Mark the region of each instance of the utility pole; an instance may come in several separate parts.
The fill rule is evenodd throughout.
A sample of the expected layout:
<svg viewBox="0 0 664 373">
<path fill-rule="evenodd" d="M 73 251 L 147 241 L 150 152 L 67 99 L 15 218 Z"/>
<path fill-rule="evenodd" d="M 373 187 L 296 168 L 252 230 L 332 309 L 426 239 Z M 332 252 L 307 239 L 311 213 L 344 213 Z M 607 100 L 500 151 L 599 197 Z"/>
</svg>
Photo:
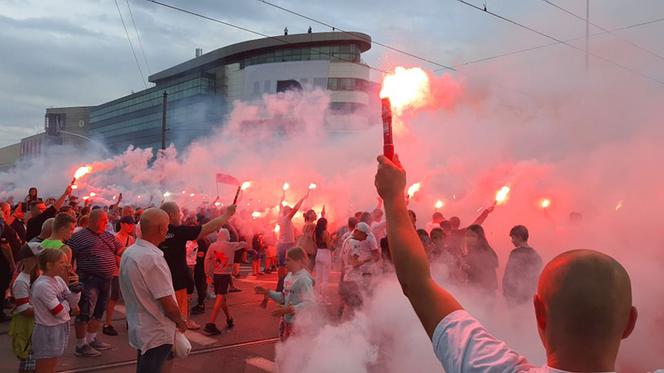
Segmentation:
<svg viewBox="0 0 664 373">
<path fill-rule="evenodd" d="M 161 139 L 161 149 L 164 150 L 166 149 L 166 140 L 167 118 L 167 97 L 168 95 L 166 91 L 163 92 L 162 113 L 162 118 Z"/>
<path fill-rule="evenodd" d="M 586 0 L 586 22 L 585 49 L 585 66 L 587 72 L 589 69 L 589 22 L 590 4 L 590 0 Z"/>
</svg>

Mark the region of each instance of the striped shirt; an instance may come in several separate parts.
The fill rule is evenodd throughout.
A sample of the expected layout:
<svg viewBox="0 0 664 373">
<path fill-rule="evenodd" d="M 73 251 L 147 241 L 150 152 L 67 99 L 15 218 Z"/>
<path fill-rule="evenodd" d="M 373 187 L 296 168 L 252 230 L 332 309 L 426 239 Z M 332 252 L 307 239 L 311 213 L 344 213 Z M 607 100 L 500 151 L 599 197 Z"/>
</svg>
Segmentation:
<svg viewBox="0 0 664 373">
<path fill-rule="evenodd" d="M 34 309 L 36 324 L 47 326 L 56 326 L 70 321 L 70 305 L 78 303 L 80 295 L 71 293 L 63 279 L 58 276 L 52 277 L 45 275 L 41 275 L 34 283 L 31 290 L 30 300 Z"/>
<path fill-rule="evenodd" d="M 12 287 L 12 294 L 14 298 L 14 302 L 16 306 L 14 313 L 20 313 L 32 308 L 29 297 L 31 282 L 30 275 L 24 272 L 20 272 L 16 278 L 14 283 Z"/>
<path fill-rule="evenodd" d="M 71 248 L 77 264 L 77 272 L 81 275 L 92 275 L 106 279 L 111 279 L 117 267 L 116 256 L 122 247 L 122 245 L 113 234 L 106 232 L 99 234 L 94 232 L 87 227 L 73 234 L 71 238 L 67 243 Z"/>
</svg>

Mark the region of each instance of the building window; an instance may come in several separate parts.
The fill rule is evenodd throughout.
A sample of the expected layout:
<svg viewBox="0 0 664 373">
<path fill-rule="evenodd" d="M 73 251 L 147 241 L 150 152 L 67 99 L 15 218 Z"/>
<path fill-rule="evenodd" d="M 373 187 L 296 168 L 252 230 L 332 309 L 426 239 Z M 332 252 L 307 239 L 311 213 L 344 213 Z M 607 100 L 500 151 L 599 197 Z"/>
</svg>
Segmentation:
<svg viewBox="0 0 664 373">
<path fill-rule="evenodd" d="M 260 93 L 260 82 L 254 82 L 253 85 L 253 95 L 258 96 Z"/>
<path fill-rule="evenodd" d="M 266 80 L 265 82 L 264 80 L 263 89 L 264 87 L 263 92 L 266 93 L 270 93 L 271 91 L 271 82 L 270 80 Z"/>
</svg>

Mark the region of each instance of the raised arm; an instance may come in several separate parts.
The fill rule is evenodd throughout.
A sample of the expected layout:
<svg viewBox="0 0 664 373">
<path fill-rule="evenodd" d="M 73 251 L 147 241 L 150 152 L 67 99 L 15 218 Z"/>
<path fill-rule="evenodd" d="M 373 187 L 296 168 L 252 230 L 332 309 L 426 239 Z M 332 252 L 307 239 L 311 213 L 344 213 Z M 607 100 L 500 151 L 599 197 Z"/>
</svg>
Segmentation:
<svg viewBox="0 0 664 373">
<path fill-rule="evenodd" d="M 289 220 L 293 218 L 294 217 L 301 207 L 305 199 L 306 200 L 307 199 L 309 195 L 309 190 L 295 205 L 292 209 L 288 216 L 288 218 Z"/>
<path fill-rule="evenodd" d="M 67 185 L 67 187 L 64 193 L 55 201 L 54 206 L 57 209 L 55 210 L 59 210 L 63 205 L 66 199 L 71 193 L 72 189 L 71 190 L 71 185 Z"/>
<path fill-rule="evenodd" d="M 422 324 L 430 337 L 441 320 L 449 314 L 462 308 L 456 299 L 448 292 L 431 278 L 429 262 L 424 248 L 409 218 L 404 193 L 406 182 L 406 174 L 395 155 L 395 163 L 381 155 L 378 159 L 378 168 L 375 180 L 376 189 L 384 202 L 387 225 L 387 233 L 391 254 L 395 267 L 397 276 L 404 293 L 408 298 Z"/>
<path fill-rule="evenodd" d="M 477 217 L 473 223 L 474 224 L 479 225 L 483 224 L 483 223 L 489 215 L 495 209 L 495 205 L 492 205 L 492 206 L 483 210 L 481 214 Z"/>
<path fill-rule="evenodd" d="M 218 231 L 228 220 L 232 216 L 233 216 L 236 211 L 237 205 L 230 205 L 222 215 L 212 220 L 207 223 L 202 225 L 202 228 L 197 239 L 201 239 L 205 237 L 214 232 Z"/>
</svg>

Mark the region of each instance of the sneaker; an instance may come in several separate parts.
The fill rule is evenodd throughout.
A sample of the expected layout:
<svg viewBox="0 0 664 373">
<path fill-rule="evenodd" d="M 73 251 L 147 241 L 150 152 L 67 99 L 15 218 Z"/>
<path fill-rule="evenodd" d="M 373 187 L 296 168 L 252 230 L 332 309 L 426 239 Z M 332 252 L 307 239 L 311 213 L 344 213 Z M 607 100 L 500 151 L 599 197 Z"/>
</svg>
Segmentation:
<svg viewBox="0 0 664 373">
<path fill-rule="evenodd" d="M 98 351 L 110 350 L 112 347 L 110 344 L 102 342 L 96 338 L 91 342 L 90 341 L 89 346 Z"/>
<path fill-rule="evenodd" d="M 114 328 L 112 325 L 104 325 L 102 329 L 103 334 L 111 336 L 117 336 L 118 334 L 118 333 Z"/>
<path fill-rule="evenodd" d="M 195 315 L 202 314 L 205 312 L 205 306 L 204 304 L 200 304 L 193 307 L 192 306 L 191 313 Z"/>
<path fill-rule="evenodd" d="M 88 344 L 86 344 L 80 347 L 77 346 L 75 349 L 75 356 L 82 357 L 98 357 L 102 355 L 99 351 L 95 349 Z"/>
<path fill-rule="evenodd" d="M 210 335 L 217 335 L 221 334 L 221 332 L 216 326 L 214 323 L 208 323 L 203 330 L 206 333 Z"/>
<path fill-rule="evenodd" d="M 192 330 L 199 330 L 201 326 L 194 321 L 190 319 L 186 321 L 186 323 L 187 329 Z"/>
<path fill-rule="evenodd" d="M 231 317 L 230 319 L 227 319 L 227 327 L 228 329 L 232 329 L 234 326 L 234 321 Z"/>
</svg>

